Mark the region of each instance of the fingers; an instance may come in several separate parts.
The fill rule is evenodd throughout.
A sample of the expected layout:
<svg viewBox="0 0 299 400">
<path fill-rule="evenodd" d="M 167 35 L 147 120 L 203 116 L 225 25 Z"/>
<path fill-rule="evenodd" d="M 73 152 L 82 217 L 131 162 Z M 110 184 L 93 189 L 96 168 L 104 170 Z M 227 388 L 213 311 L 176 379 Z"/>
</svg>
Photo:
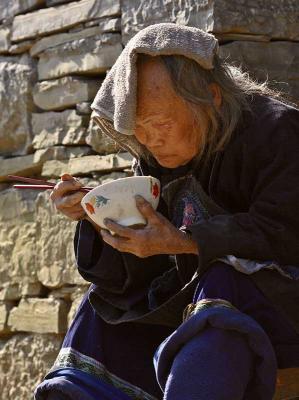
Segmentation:
<svg viewBox="0 0 299 400">
<path fill-rule="evenodd" d="M 109 232 L 103 229 L 102 228 L 100 232 L 104 241 L 111 246 L 119 251 L 124 252 L 129 252 L 128 244 L 128 240 L 129 239 L 111 235 Z"/>
<path fill-rule="evenodd" d="M 160 216 L 152 207 L 150 203 L 141 196 L 140 195 L 136 195 L 135 197 L 136 203 L 137 208 L 146 219 L 148 221 L 152 223 L 160 223 L 161 221 Z"/>
<path fill-rule="evenodd" d="M 82 198 L 84 197 L 85 193 L 77 191 L 79 188 L 83 186 L 83 184 L 69 174 L 63 174 L 61 177 L 61 181 L 57 183 L 50 194 L 50 198 L 53 202 L 57 210 L 61 212 L 70 218 L 74 220 L 78 220 L 84 218 L 85 212 L 82 207 L 80 203 Z"/>
<path fill-rule="evenodd" d="M 66 173 L 62 175 L 61 178 L 62 181 L 75 180 L 73 179 L 77 180 L 71 175 Z"/>
<path fill-rule="evenodd" d="M 122 237 L 129 238 L 131 239 L 135 237 L 136 233 L 136 231 L 135 230 L 128 227 L 125 227 L 109 219 L 105 218 L 104 220 L 104 224 L 106 225 L 108 229 L 114 232 L 118 235 Z"/>
<path fill-rule="evenodd" d="M 64 216 L 65 215 L 69 218 L 73 220 L 80 220 L 86 217 L 86 215 L 83 209 L 82 209 L 78 211 L 76 211 L 64 212 Z"/>
<path fill-rule="evenodd" d="M 67 192 L 78 190 L 79 188 L 83 186 L 82 183 L 81 183 L 73 178 L 70 180 L 66 180 L 64 181 L 62 180 L 56 184 L 52 191 L 50 195 L 51 200 L 53 200 L 53 201 L 57 198 L 64 196 Z"/>
<path fill-rule="evenodd" d="M 62 197 L 57 197 L 55 203 L 57 208 L 71 207 L 75 206 L 79 204 L 81 208 L 81 206 L 80 203 L 82 198 L 84 197 L 85 193 L 81 192 L 76 192 L 72 194 L 67 194 Z"/>
</svg>

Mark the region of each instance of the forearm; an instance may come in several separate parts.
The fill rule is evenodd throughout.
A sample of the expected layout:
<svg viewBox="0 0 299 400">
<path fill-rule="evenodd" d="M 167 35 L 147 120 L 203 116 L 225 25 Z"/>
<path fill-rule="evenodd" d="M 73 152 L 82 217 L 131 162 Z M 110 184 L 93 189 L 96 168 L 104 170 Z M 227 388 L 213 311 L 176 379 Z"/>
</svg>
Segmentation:
<svg viewBox="0 0 299 400">
<path fill-rule="evenodd" d="M 113 248 L 102 240 L 101 236 L 88 221 L 83 220 L 78 223 L 74 241 L 74 247 L 77 264 L 80 273 L 84 279 L 112 293 L 124 293 L 134 287 L 147 285 L 154 277 L 159 275 L 169 268 L 167 255 L 159 255 L 143 259 L 128 253 L 123 253 Z"/>
<path fill-rule="evenodd" d="M 182 232 L 182 236 L 181 245 L 182 247 L 180 253 L 177 254 L 179 254 L 183 253 L 184 254 L 190 254 L 199 255 L 199 247 L 197 241 L 194 239 L 192 237 L 190 233 L 182 229 L 179 230 Z"/>
</svg>

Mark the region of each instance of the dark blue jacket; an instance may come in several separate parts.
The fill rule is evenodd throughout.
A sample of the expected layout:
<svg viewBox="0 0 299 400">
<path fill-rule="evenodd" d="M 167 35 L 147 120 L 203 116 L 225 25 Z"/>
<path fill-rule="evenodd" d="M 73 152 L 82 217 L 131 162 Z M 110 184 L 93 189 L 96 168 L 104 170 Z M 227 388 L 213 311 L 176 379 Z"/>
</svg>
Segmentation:
<svg viewBox="0 0 299 400">
<path fill-rule="evenodd" d="M 240 257 L 256 260 L 273 260 L 282 265 L 292 265 L 299 270 L 299 110 L 267 97 L 256 96 L 252 103 L 252 112 L 245 113 L 230 141 L 223 151 L 219 152 L 207 163 L 196 164 L 194 172 L 207 194 L 227 213 L 214 216 L 205 222 L 187 227 L 200 248 L 200 257 L 192 255 L 179 255 L 173 259 L 163 254 L 142 259 L 128 253 L 120 253 L 104 243 L 88 221 L 80 221 L 77 226 L 75 238 L 75 251 L 79 271 L 85 279 L 97 285 L 98 289 L 97 295 L 115 307 L 115 314 L 111 319 L 117 321 L 122 312 L 116 310 L 129 311 L 134 307 L 140 311 L 148 307 L 148 295 L 150 286 L 153 279 L 176 267 L 177 275 L 169 274 L 169 284 L 178 291 L 191 277 L 196 268 L 206 269 L 212 260 L 230 254 Z M 299 317 L 296 308 L 299 298 L 299 282 L 288 280 L 274 271 L 266 274 L 262 271 L 252 275 L 257 283 L 268 292 L 273 302 L 285 312 L 299 330 Z M 160 178 L 163 183 L 176 176 L 184 175 L 188 169 L 194 167 L 193 161 L 184 166 L 173 170 L 159 167 L 155 162 L 151 166 L 142 159 L 135 162 L 135 174 L 151 175 Z M 161 200 L 158 210 L 166 216 L 168 211 Z M 98 307 L 105 307 L 103 303 L 99 303 Z"/>
</svg>

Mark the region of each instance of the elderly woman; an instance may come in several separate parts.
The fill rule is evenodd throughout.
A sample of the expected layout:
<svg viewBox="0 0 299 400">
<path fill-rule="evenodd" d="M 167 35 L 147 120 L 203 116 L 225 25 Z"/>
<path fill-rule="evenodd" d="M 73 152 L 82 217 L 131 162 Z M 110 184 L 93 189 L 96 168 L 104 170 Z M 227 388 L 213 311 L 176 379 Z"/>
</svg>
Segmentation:
<svg viewBox="0 0 299 400">
<path fill-rule="evenodd" d="M 36 399 L 125 399 L 210 400 L 273 399 L 277 368 L 299 367 L 298 279 L 299 275 L 299 215 L 297 211 L 299 199 L 299 110 L 280 99 L 264 85 L 257 84 L 239 70 L 223 62 L 217 55 L 218 44 L 216 38 L 198 29 L 165 23 L 147 27 L 131 39 L 103 83 L 93 104 L 93 116 L 103 134 L 107 134 L 135 156 L 133 170 L 136 175 L 151 175 L 160 179 L 162 191 L 157 212 L 141 197 L 136 198 L 137 207 L 147 220 L 147 225 L 140 230 L 122 226 L 111 220 L 106 221 L 107 230 L 101 229 L 86 216 L 80 204 L 83 193 L 76 191 L 82 184 L 70 175 L 64 174 L 50 195 L 58 210 L 73 220 L 78 220 L 74 242 L 77 265 L 82 276 L 92 283 L 79 308 L 53 368 L 36 390 Z"/>
</svg>

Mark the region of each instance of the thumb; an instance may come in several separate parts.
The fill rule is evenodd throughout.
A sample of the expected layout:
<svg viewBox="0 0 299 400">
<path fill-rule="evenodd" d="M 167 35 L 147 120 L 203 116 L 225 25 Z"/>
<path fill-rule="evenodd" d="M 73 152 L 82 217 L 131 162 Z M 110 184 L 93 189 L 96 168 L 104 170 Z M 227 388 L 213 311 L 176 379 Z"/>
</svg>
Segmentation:
<svg viewBox="0 0 299 400">
<path fill-rule="evenodd" d="M 73 183 L 74 183 L 79 186 L 79 185 L 83 186 L 83 184 L 78 180 L 80 179 L 76 178 L 69 174 L 65 173 L 66 174 L 61 175 L 61 181 L 73 181 Z"/>
<path fill-rule="evenodd" d="M 60 177 L 62 181 L 74 180 L 74 177 L 69 174 L 65 173 L 62 175 L 60 176 L 62 177 Z"/>
<path fill-rule="evenodd" d="M 154 223 L 160 222 L 160 219 L 158 215 L 149 202 L 139 195 L 137 195 L 136 197 L 135 195 L 136 205 L 141 214 L 145 217 L 147 221 Z"/>
</svg>

